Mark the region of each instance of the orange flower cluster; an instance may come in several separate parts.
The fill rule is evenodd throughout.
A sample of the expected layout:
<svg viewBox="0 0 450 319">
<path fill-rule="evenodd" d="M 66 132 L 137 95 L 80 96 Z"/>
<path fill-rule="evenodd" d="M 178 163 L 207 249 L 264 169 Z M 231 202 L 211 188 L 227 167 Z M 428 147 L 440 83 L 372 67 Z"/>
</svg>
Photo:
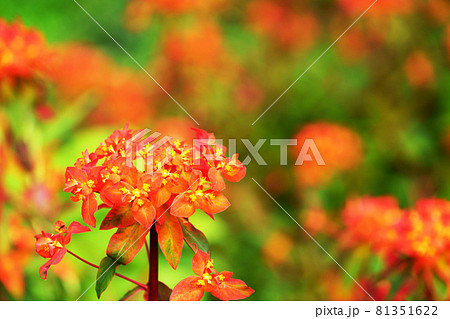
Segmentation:
<svg viewBox="0 0 450 319">
<path fill-rule="evenodd" d="M 295 137 L 297 140 L 297 148 L 295 154 L 297 156 L 306 139 L 312 139 L 317 147 L 325 163 L 323 166 L 319 165 L 316 160 L 310 161 L 306 161 L 301 165 L 296 165 L 296 175 L 297 181 L 300 186 L 318 186 L 327 182 L 338 172 L 350 170 L 356 167 L 362 159 L 362 142 L 360 137 L 355 133 L 346 127 L 330 123 L 322 122 L 307 124 L 299 131 Z"/>
<path fill-rule="evenodd" d="M 404 213 L 399 207 L 396 199 L 389 196 L 383 197 L 365 197 L 348 200 L 342 213 L 342 217 L 346 230 L 342 237 L 342 241 L 344 245 L 356 246 L 362 244 L 369 244 L 376 252 L 390 252 L 393 248 L 398 250 L 397 246 L 400 240 L 400 234 L 397 226 L 401 223 Z"/>
<path fill-rule="evenodd" d="M 66 245 L 71 242 L 71 235 L 74 234 L 90 231 L 89 227 L 81 225 L 81 224 L 75 221 L 68 226 L 62 221 L 58 221 L 54 223 L 53 228 L 56 234 L 50 234 L 43 231 L 41 234 L 35 236 L 36 239 L 35 250 L 41 257 L 50 259 L 40 267 L 39 272 L 41 278 L 45 280 L 47 277 L 47 272 L 51 265 L 57 264 L 60 262 L 67 251 Z"/>
<path fill-rule="evenodd" d="M 125 264 L 131 261 L 142 246 L 150 227 L 155 224 L 161 239 L 161 248 L 172 267 L 176 268 L 181 254 L 183 239 L 179 218 L 188 218 L 199 208 L 211 217 L 229 207 L 229 202 L 222 192 L 225 187 L 224 179 L 235 183 L 245 177 L 246 169 L 238 159 L 236 154 L 231 158 L 225 157 L 226 147 L 216 144 L 214 134 L 198 129 L 193 129 L 196 133 L 194 142 L 198 141 L 199 145 L 188 145 L 185 141 L 171 140 L 162 146 L 150 139 L 146 140 L 145 146 L 132 155 L 125 144 L 140 132 L 125 128 L 121 130 L 116 130 L 92 153 L 85 152 L 76 162 L 74 167 L 67 167 L 65 191 L 73 194 L 72 201 L 82 201 L 82 216 L 85 223 L 92 227 L 96 226 L 95 213 L 98 209 L 98 195 L 103 202 L 102 206 L 112 208 L 101 224 L 100 229 L 118 228 L 117 232 L 111 239 L 107 252 L 116 258 L 121 257 L 120 262 Z M 129 234 L 135 234 L 136 242 L 126 255 L 118 257 L 119 244 Z M 168 232 L 177 238 L 176 247 L 166 251 L 164 244 L 164 239 Z M 147 163 L 141 171 L 127 160 L 136 161 L 141 159 Z"/>
<path fill-rule="evenodd" d="M 151 18 L 154 14 L 175 15 L 183 14 L 191 12 L 216 12 L 227 5 L 227 0 L 211 0 L 209 1 L 195 0 L 131 0 L 127 5 L 125 13 L 125 22 L 129 30 L 134 31 L 141 31 L 149 25 Z"/>
<path fill-rule="evenodd" d="M 420 88 L 421 87 L 425 87 L 433 83 L 435 76 L 434 68 L 432 63 L 425 53 L 421 51 L 415 51 L 410 54 L 407 58 L 404 66 L 405 74 L 409 83 L 414 87 Z"/>
<path fill-rule="evenodd" d="M 56 48 L 54 57 L 49 63 L 47 75 L 57 88 L 61 98 L 72 101 L 86 94 L 91 94 L 96 101 L 96 108 L 90 116 L 88 120 L 98 123 L 123 123 L 129 121 L 136 123 L 141 123 L 152 115 L 152 91 L 146 83 L 150 83 L 146 79 L 144 74 L 134 72 L 117 65 L 103 52 L 82 44 L 67 44 Z M 132 109 L 128 105 L 133 105 Z"/>
<path fill-rule="evenodd" d="M 32 230 L 24 226 L 24 221 L 17 213 L 8 217 L 5 233 L 2 229 L 3 238 L 10 242 L 6 245 L 0 248 L 0 284 L 2 284 L 10 294 L 17 298 L 22 298 L 25 291 L 25 281 L 24 268 L 29 262 L 30 256 L 33 250 L 33 245 L 32 238 L 33 234 Z M 5 222 L 5 217 L 3 214 L 2 218 Z"/>
<path fill-rule="evenodd" d="M 389 0 L 387 1 L 378 1 L 367 13 L 368 16 L 380 17 L 384 17 L 388 15 L 393 14 L 402 15 L 411 13 L 414 9 L 414 0 Z M 371 4 L 373 4 L 374 0 L 337 0 L 338 5 L 343 9 L 345 13 L 353 16 L 357 16 L 364 12 Z"/>
<path fill-rule="evenodd" d="M 117 130 L 100 145 L 95 152 L 89 153 L 85 152 L 82 157 L 77 160 L 74 167 L 68 167 L 66 173 L 66 182 L 65 191 L 73 194 L 72 201 L 83 201 L 82 211 L 83 219 L 89 226 L 95 227 L 96 223 L 94 215 L 98 208 L 96 192 L 106 205 L 115 209 L 130 206 L 135 221 L 148 228 L 158 215 L 158 223 L 164 223 L 163 205 L 170 205 L 170 213 L 177 217 L 190 217 L 198 207 L 211 216 L 228 208 L 229 202 L 221 192 L 225 187 L 224 179 L 235 183 L 244 177 L 246 169 L 238 159 L 236 155 L 231 158 L 225 157 L 226 147 L 215 143 L 214 135 L 199 129 L 194 129 L 196 133 L 196 139 L 204 141 L 205 145 L 197 145 L 196 148 L 178 140 L 168 142 L 168 146 L 154 149 L 150 141 L 138 154 L 126 154 L 126 142 L 139 132 L 126 128 L 122 130 Z M 141 156 L 146 157 L 149 151 L 154 152 L 152 172 L 139 171 L 135 166 L 127 166 L 127 156 L 134 158 Z M 165 157 L 169 153 L 169 160 Z M 196 154 L 200 158 L 193 158 Z M 100 159 L 104 162 L 99 165 Z"/>
<path fill-rule="evenodd" d="M 234 300 L 243 299 L 253 294 L 254 290 L 246 285 L 242 280 L 231 278 L 233 273 L 226 271 L 219 272 L 214 269 L 213 261 L 210 257 L 210 254 L 199 250 L 198 249 L 193 258 L 192 264 L 192 268 L 196 276 L 189 276 L 178 283 L 174 288 L 169 299 L 172 301 L 199 301 L 203 296 L 205 292 L 209 292 L 214 296 L 221 300 Z"/>
<path fill-rule="evenodd" d="M 183 30 L 176 30 L 166 36 L 164 47 L 165 56 L 176 65 L 182 65 L 207 68 L 214 68 L 222 65 L 224 58 L 223 58 L 225 50 L 222 32 L 218 26 L 210 21 L 202 21 L 197 23 L 189 29 Z"/>
<path fill-rule="evenodd" d="M 268 38 L 284 49 L 301 49 L 305 50 L 309 48 L 313 45 L 318 33 L 318 23 L 313 13 L 305 12 L 301 14 L 295 12 L 290 8 L 272 1 L 265 1 L 254 1 L 249 4 L 247 9 L 248 13 L 248 22 L 252 29 Z"/>
<path fill-rule="evenodd" d="M 391 197 L 367 197 L 348 201 L 343 213 L 343 218 L 345 226 L 345 231 L 343 238 L 345 243 L 356 246 L 362 243 L 370 245 L 373 249 L 387 257 L 389 262 L 410 261 L 415 272 L 424 274 L 426 280 L 430 279 L 432 272 L 446 282 L 450 284 L 450 201 L 439 199 L 420 199 L 413 209 L 400 209 L 395 199 Z"/>
<path fill-rule="evenodd" d="M 9 23 L 0 18 L 0 80 L 29 79 L 45 69 L 46 61 L 49 55 L 44 38 L 40 33 L 24 26 L 20 21 Z"/>
</svg>

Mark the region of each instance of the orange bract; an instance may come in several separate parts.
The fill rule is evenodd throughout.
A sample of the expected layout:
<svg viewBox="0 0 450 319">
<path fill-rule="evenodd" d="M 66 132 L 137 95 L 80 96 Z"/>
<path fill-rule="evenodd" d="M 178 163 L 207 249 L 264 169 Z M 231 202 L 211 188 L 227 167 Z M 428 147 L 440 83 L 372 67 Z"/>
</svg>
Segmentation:
<svg viewBox="0 0 450 319">
<path fill-rule="evenodd" d="M 36 240 L 35 249 L 40 256 L 44 258 L 49 258 L 49 260 L 40 267 L 39 272 L 42 279 L 46 279 L 48 270 L 51 265 L 58 264 L 62 259 L 67 251 L 65 245 L 71 241 L 71 235 L 74 234 L 90 231 L 88 227 L 82 225 L 75 221 L 73 222 L 67 227 L 65 223 L 61 221 L 57 221 L 53 226 L 56 234 L 49 234 L 43 231 L 41 234 L 35 236 Z"/>
<path fill-rule="evenodd" d="M 205 292 L 209 292 L 220 300 L 236 300 L 248 297 L 255 291 L 249 287 L 241 280 L 232 278 L 232 273 L 227 271 L 219 272 L 213 268 L 214 265 L 209 253 L 206 253 L 198 249 L 193 258 L 192 265 L 192 269 L 197 276 L 189 276 L 178 283 L 174 288 L 169 299 L 172 301 L 197 301 L 201 299 Z"/>
</svg>

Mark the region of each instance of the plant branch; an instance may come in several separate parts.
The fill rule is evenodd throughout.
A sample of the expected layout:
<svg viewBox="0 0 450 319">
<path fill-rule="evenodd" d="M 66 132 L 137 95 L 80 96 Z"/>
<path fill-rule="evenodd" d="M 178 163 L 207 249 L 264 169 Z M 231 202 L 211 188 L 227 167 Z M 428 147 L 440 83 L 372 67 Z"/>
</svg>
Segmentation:
<svg viewBox="0 0 450 319">
<path fill-rule="evenodd" d="M 149 244 L 150 248 L 149 258 L 149 272 L 148 291 L 148 301 L 158 301 L 158 236 L 155 225 L 153 225 L 150 230 L 150 235 Z"/>
<path fill-rule="evenodd" d="M 137 285 L 146 290 L 147 290 L 147 286 L 144 284 L 138 282 L 123 275 L 116 273 L 115 275 L 121 278 Z M 76 258 L 85 263 L 93 267 L 98 269 L 99 267 L 99 266 L 88 261 L 82 258 L 71 251 L 67 249 L 67 252 L 72 255 Z"/>
<path fill-rule="evenodd" d="M 145 241 L 145 246 L 147 254 L 148 259 L 150 255 L 150 253 L 149 246 L 147 241 Z"/>
</svg>

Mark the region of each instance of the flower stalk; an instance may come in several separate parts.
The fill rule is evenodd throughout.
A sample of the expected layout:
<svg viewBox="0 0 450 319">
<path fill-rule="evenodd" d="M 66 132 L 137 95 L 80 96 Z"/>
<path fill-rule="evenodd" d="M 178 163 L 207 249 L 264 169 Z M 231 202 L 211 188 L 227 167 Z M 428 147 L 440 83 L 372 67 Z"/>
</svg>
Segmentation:
<svg viewBox="0 0 450 319">
<path fill-rule="evenodd" d="M 147 286 L 148 292 L 148 301 L 158 301 L 158 236 L 155 225 L 153 225 L 150 230 L 149 243 L 150 248 L 149 251 L 149 275 L 148 288 Z"/>
</svg>

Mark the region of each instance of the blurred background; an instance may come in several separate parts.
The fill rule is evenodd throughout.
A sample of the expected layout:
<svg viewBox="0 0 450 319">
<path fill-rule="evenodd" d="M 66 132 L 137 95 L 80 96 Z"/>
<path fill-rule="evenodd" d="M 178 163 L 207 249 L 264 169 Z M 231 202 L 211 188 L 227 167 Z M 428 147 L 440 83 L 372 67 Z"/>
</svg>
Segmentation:
<svg viewBox="0 0 450 319">
<path fill-rule="evenodd" d="M 77 0 L 198 122 L 201 128 L 215 133 L 217 138 L 248 138 L 254 145 L 258 139 L 297 138 L 299 147 L 289 146 L 289 165 L 279 165 L 280 149 L 266 142 L 259 151 L 268 164 L 261 167 L 251 160 L 244 180 L 226 188 L 232 206 L 213 221 L 204 214 L 195 214 L 191 221 L 208 236 L 217 270 L 231 270 L 256 291 L 248 300 L 367 300 L 367 295 L 254 183 L 255 178 L 300 224 L 304 226 L 375 299 L 448 299 L 450 235 L 446 199 L 450 199 L 450 11 L 450 3 L 445 0 L 379 0 L 263 117 L 251 125 L 270 104 L 301 74 L 374 2 L 370 0 L 245 1 L 217 0 Z M 81 221 L 80 204 L 69 201 L 69 195 L 63 192 L 65 167 L 71 166 L 86 148 L 91 152 L 113 131 L 128 123 L 132 129 L 147 128 L 182 138 L 196 124 L 72 0 L 4 1 L 0 2 L 0 300 L 75 300 L 95 280 L 96 270 L 67 255 L 60 264 L 52 267 L 46 282 L 39 277 L 38 269 L 45 261 L 34 252 L 34 234 L 51 229 L 54 220 Z M 112 232 L 95 230 L 72 239 L 70 249 L 91 262 L 100 263 Z M 170 287 L 191 274 L 192 252 L 186 247 L 176 272 L 160 257 L 160 279 Z M 313 138 L 327 166 L 310 163 L 294 166 L 303 140 Z M 118 272 L 145 283 L 148 275 L 145 251 L 141 251 L 130 265 L 119 267 Z M 412 224 L 429 246 L 412 245 L 414 252 L 402 250 L 411 236 L 401 236 L 417 211 L 422 226 Z M 116 277 L 101 300 L 118 300 L 133 285 Z M 420 198 L 443 198 L 442 205 L 416 206 Z M 86 292 L 81 300 L 97 300 L 94 287 Z M 240 142 L 236 145 L 242 161 L 249 153 Z M 395 229 L 388 242 L 374 237 Z M 426 212 L 438 210 L 440 227 Z M 429 253 L 436 244 L 444 253 Z M 107 212 L 97 212 L 99 221 Z"/>
</svg>

